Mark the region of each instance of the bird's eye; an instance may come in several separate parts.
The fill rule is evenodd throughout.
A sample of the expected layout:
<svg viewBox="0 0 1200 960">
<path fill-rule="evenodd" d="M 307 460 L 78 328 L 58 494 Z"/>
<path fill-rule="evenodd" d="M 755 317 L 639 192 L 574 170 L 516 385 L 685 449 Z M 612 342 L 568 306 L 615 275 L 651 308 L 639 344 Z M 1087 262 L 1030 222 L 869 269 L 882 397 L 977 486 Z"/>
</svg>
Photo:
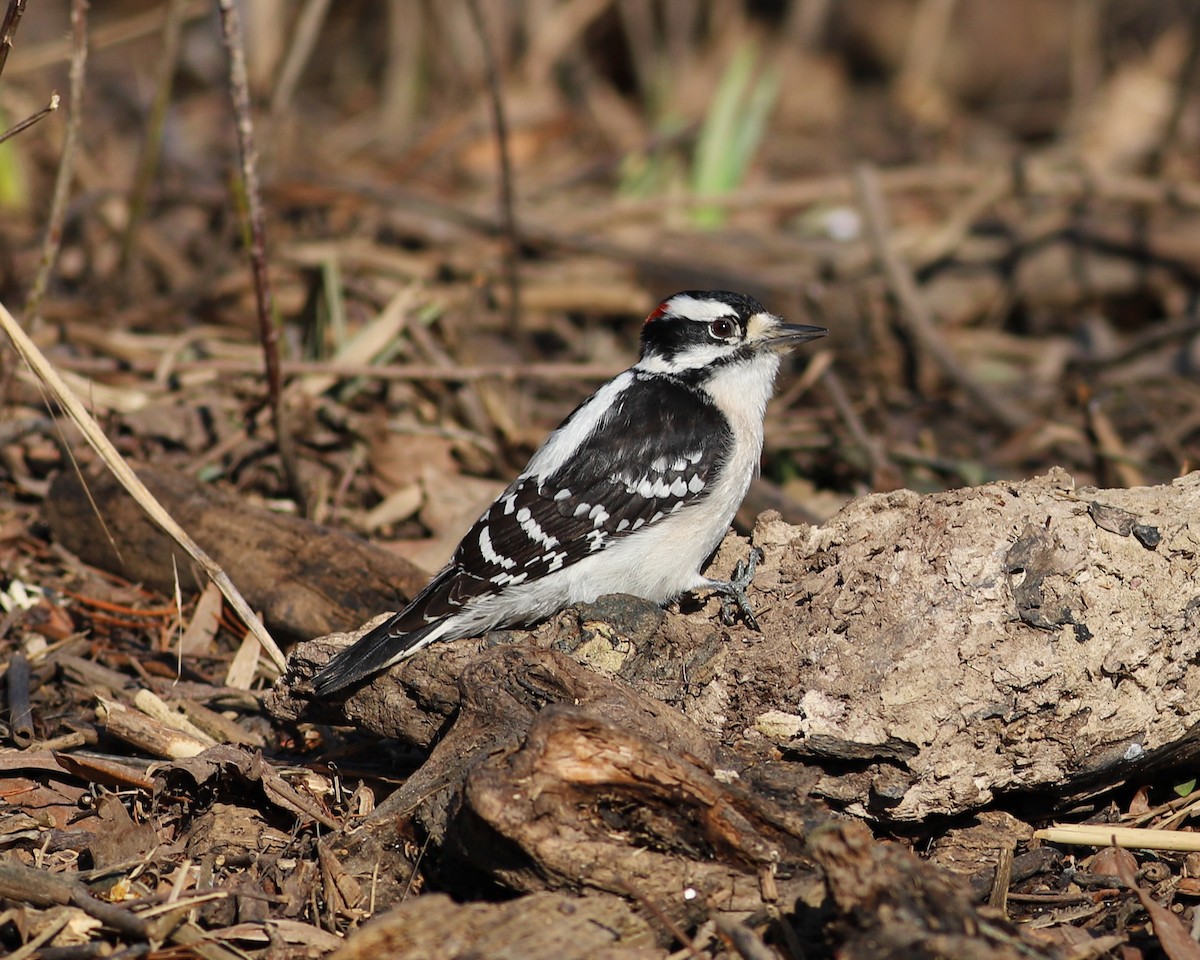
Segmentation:
<svg viewBox="0 0 1200 960">
<path fill-rule="evenodd" d="M 723 340 L 731 338 L 734 334 L 736 329 L 735 322 L 728 318 L 719 318 L 709 322 L 709 333 L 713 338 Z"/>
</svg>

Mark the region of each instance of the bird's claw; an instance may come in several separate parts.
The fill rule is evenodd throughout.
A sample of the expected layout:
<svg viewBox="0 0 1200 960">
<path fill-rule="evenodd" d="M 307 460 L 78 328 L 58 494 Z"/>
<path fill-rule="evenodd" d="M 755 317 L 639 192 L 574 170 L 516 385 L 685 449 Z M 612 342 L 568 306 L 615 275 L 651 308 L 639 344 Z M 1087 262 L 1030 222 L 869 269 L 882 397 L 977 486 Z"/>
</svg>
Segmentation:
<svg viewBox="0 0 1200 960">
<path fill-rule="evenodd" d="M 739 560 L 734 568 L 733 575 L 729 581 L 717 585 L 722 607 L 721 620 L 727 626 L 733 626 L 739 617 L 746 626 L 757 632 L 762 632 L 746 594 L 747 589 L 753 578 L 757 565 L 764 557 L 763 550 L 753 546 L 747 560 Z"/>
</svg>

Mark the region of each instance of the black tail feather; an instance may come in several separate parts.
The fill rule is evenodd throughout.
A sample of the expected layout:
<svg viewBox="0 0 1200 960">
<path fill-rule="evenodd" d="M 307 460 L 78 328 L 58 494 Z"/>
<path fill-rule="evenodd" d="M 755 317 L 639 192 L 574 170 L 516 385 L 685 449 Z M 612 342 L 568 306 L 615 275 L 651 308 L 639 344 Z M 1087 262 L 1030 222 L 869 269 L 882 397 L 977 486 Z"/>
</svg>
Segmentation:
<svg viewBox="0 0 1200 960">
<path fill-rule="evenodd" d="M 373 629 L 349 647 L 338 654 L 313 677 L 311 682 L 316 695 L 322 697 L 334 694 L 364 680 L 424 646 L 428 635 L 440 625 L 440 620 L 411 631 L 400 630 L 400 622 L 406 611 L 389 619 Z"/>
</svg>

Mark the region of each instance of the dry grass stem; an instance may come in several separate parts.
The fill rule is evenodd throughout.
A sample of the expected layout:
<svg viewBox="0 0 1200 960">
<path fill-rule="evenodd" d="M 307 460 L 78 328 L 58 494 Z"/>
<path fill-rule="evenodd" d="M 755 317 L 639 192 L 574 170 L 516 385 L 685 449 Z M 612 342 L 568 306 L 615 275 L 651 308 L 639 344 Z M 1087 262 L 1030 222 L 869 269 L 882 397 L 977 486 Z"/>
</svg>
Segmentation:
<svg viewBox="0 0 1200 960">
<path fill-rule="evenodd" d="M 66 128 L 51 205 L 47 218 L 38 270 L 26 300 L 24 314 L 33 329 L 40 325 L 38 311 L 49 284 L 61 244 L 69 197 L 74 174 L 76 154 L 83 111 L 84 86 L 88 51 L 87 18 L 89 0 L 71 0 L 71 30 L 72 36 L 69 99 Z"/>
<path fill-rule="evenodd" d="M 9 337 L 20 355 L 84 434 L 85 438 L 120 482 L 156 523 L 177 542 L 217 585 L 233 609 L 254 635 L 277 668 L 284 669 L 287 659 L 228 577 L 172 518 L 145 487 L 79 400 L 5 307 L 0 303 L 0 326 Z"/>
<path fill-rule="evenodd" d="M 306 514 L 308 497 L 300 474 L 294 442 L 283 398 L 279 341 L 267 261 L 265 214 L 262 204 L 258 178 L 258 156 L 255 142 L 243 37 L 240 18 L 233 0 L 219 0 L 223 39 L 228 53 L 230 66 L 230 88 L 235 118 L 241 178 L 249 236 L 249 254 L 253 274 L 259 333 L 266 373 L 268 404 L 271 410 L 277 448 L 288 484 L 302 514 Z"/>
<path fill-rule="evenodd" d="M 1155 850 L 1189 852 L 1200 852 L 1200 834 L 1169 830 L 1115 826 L 1104 824 L 1060 825 L 1040 829 L 1034 834 L 1035 838 L 1047 842 L 1075 846 L 1106 847 L 1112 845 L 1127 849 Z"/>
</svg>

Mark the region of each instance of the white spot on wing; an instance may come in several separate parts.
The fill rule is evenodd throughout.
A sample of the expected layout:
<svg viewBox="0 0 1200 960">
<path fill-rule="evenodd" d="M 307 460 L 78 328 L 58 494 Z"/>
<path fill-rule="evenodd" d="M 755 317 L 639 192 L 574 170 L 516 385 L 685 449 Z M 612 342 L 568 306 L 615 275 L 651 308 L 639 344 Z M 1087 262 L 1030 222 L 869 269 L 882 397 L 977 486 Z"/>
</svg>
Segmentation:
<svg viewBox="0 0 1200 960">
<path fill-rule="evenodd" d="M 552 548 L 558 545 L 559 540 L 555 537 L 546 533 L 527 507 L 517 513 L 517 519 L 522 529 L 533 542 L 543 544 L 548 548 Z"/>
<path fill-rule="evenodd" d="M 499 566 L 506 570 L 515 566 L 515 561 L 509 558 L 501 556 L 494 548 L 491 539 L 489 527 L 485 526 L 479 534 L 479 545 L 482 556 L 488 562 Z"/>
</svg>

